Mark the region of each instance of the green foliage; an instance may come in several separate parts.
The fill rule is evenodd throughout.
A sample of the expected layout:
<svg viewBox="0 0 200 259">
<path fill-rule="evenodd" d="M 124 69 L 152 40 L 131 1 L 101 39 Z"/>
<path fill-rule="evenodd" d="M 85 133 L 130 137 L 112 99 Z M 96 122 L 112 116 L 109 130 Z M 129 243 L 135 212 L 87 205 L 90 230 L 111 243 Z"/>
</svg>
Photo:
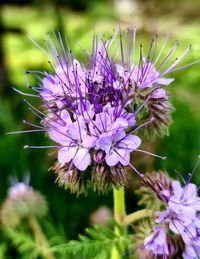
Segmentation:
<svg viewBox="0 0 200 259">
<path fill-rule="evenodd" d="M 16 248 L 20 255 L 24 256 L 25 259 L 27 255 L 30 258 L 37 258 L 38 255 L 40 255 L 40 248 L 38 244 L 33 240 L 30 234 L 21 232 L 18 231 L 10 228 L 6 228 L 8 229 L 4 230 L 6 236 L 10 239 L 12 243 Z"/>
<path fill-rule="evenodd" d="M 134 192 L 140 197 L 140 200 L 138 201 L 138 205 L 146 208 L 147 209 L 155 210 L 155 211 L 159 210 L 161 206 L 161 202 L 160 201 L 157 197 L 155 193 L 156 192 L 151 191 L 151 189 L 144 186 L 143 186 Z"/>
<path fill-rule="evenodd" d="M 61 226 L 56 226 L 56 229 L 53 223 L 53 222 L 46 221 L 42 222 L 42 229 L 44 230 L 45 236 L 48 241 L 50 247 L 53 246 L 57 245 L 66 241 L 66 238 L 63 227 Z"/>
<path fill-rule="evenodd" d="M 5 254 L 7 249 L 7 247 L 6 243 L 1 243 L 0 246 L 0 258 L 2 258 L 0 259 L 5 258 Z"/>
<path fill-rule="evenodd" d="M 166 155 L 167 159 L 163 161 L 156 160 L 157 168 L 167 170 L 171 176 L 176 177 L 175 170 L 179 171 L 186 178 L 189 171 L 190 172 L 199 153 L 200 141 L 200 126 L 199 119 L 200 121 L 199 110 L 199 98 L 195 99 L 195 93 L 193 96 L 187 89 L 187 94 L 185 90 L 184 93 L 178 95 L 182 98 L 185 94 L 188 99 L 188 103 L 183 100 L 176 100 L 175 105 L 176 110 L 173 115 L 174 119 L 174 122 L 170 128 L 170 133 L 169 137 L 162 139 L 158 153 Z M 200 182 L 199 173 L 198 175 L 199 168 L 197 170 L 192 181 L 199 184 Z M 193 109 L 196 112 L 192 112 Z"/>
<path fill-rule="evenodd" d="M 98 226 L 93 227 L 95 228 L 87 228 L 85 232 L 86 232 L 86 235 L 79 235 L 79 239 L 78 241 L 74 240 L 67 243 L 56 246 L 54 246 L 51 250 L 56 253 L 60 254 L 71 255 L 69 254 L 75 255 L 80 257 L 77 258 L 94 258 L 98 259 L 99 258 L 104 259 L 109 258 L 110 255 L 113 247 L 116 246 L 114 247 L 128 246 L 130 241 L 127 237 L 121 236 L 116 235 L 113 231 L 107 228 Z"/>
</svg>

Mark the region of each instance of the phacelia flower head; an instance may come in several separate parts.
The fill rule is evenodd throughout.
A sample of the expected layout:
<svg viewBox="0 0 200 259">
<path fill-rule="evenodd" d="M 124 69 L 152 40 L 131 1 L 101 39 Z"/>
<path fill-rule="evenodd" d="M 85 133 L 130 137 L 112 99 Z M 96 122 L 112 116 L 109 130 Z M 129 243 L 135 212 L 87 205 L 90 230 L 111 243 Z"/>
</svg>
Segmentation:
<svg viewBox="0 0 200 259">
<path fill-rule="evenodd" d="M 12 184 L 8 191 L 8 195 L 3 204 L 2 205 L 0 213 L 1 219 L 1 221 L 4 227 L 15 227 L 19 224 L 21 220 L 29 217 L 30 216 L 42 217 L 43 216 L 47 213 L 48 208 L 47 203 L 43 195 L 33 189 L 28 183 L 28 178 L 25 179 L 24 182 L 18 182 L 16 179 L 12 178 Z"/>
<path fill-rule="evenodd" d="M 143 182 L 148 186 L 154 191 L 156 192 L 158 197 L 163 201 L 162 210 L 155 213 L 156 215 L 156 227 L 164 227 L 167 234 L 168 232 L 173 237 L 178 237 L 181 241 L 181 246 L 182 254 L 183 258 L 198 258 L 200 255 L 200 220 L 199 216 L 200 206 L 200 199 L 198 196 L 196 184 L 190 183 L 190 181 L 196 168 L 200 161 L 200 158 L 199 158 L 192 173 L 189 174 L 187 180 L 181 179 L 185 182 L 183 186 L 177 181 L 171 180 L 171 184 L 166 184 L 166 179 L 159 177 L 157 178 L 164 179 L 163 183 L 157 182 L 154 186 L 148 178 Z M 168 195 L 160 195 L 161 188 L 164 187 L 162 193 L 166 193 Z M 166 252 L 162 254 L 164 259 L 166 256 Z M 148 240 L 151 239 L 151 236 L 146 239 Z M 156 188 L 157 184 L 160 188 Z M 156 255 L 155 251 L 153 255 Z M 146 244 L 146 241 L 143 242 Z M 168 188 L 165 187 L 168 186 Z"/>
<path fill-rule="evenodd" d="M 31 111 L 39 117 L 42 126 L 37 126 L 36 131 L 44 131 L 54 143 L 51 147 L 56 149 L 57 162 L 54 168 L 57 174 L 59 183 L 78 192 L 92 183 L 95 189 L 105 190 L 109 186 L 121 187 L 127 182 L 125 167 L 130 166 L 139 176 L 143 175 L 132 165 L 130 157 L 132 152 L 141 152 L 154 155 L 140 149 L 142 141 L 137 129 L 144 129 L 148 127 L 154 127 L 160 134 L 162 125 L 168 125 L 171 108 L 167 101 L 169 96 L 163 86 L 170 84 L 174 79 L 165 77 L 183 58 L 188 53 L 190 47 L 177 59 L 169 64 L 169 59 L 175 48 L 174 46 L 165 57 L 161 59 L 168 36 L 160 52 L 157 51 L 157 36 L 153 35 L 147 55 L 143 54 L 142 46 L 139 47 L 139 60 L 136 59 L 136 29 L 131 29 L 125 33 L 115 33 L 111 39 L 107 40 L 94 34 L 91 54 L 84 50 L 86 62 L 83 64 L 74 57 L 67 42 L 62 40 L 60 35 L 50 38 L 46 44 L 47 50 L 44 50 L 51 60 L 49 62 L 53 71 L 49 73 L 45 72 L 37 72 L 40 79 L 39 87 L 31 89 L 36 91 L 43 103 L 42 111 L 35 108 L 27 101 Z M 34 125 L 25 121 L 29 125 Z"/>
</svg>

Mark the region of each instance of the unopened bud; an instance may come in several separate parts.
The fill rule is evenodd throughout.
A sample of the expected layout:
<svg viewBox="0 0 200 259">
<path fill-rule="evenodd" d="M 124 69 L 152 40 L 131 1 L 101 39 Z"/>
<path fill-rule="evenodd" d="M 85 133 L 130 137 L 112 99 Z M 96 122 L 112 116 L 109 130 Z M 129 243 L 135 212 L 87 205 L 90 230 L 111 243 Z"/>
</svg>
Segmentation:
<svg viewBox="0 0 200 259">
<path fill-rule="evenodd" d="M 1 219 L 2 223 L 4 226 L 13 227 L 17 226 L 21 221 L 21 219 L 26 218 L 32 215 L 33 216 L 38 216 L 40 217 L 45 215 L 48 209 L 46 200 L 45 199 L 42 194 L 34 190 L 28 185 L 22 182 L 14 184 L 9 190 L 8 195 L 1 208 Z"/>
<path fill-rule="evenodd" d="M 158 88 L 154 90 L 150 95 L 151 98 L 154 99 L 164 99 L 162 98 L 167 99 L 168 95 L 167 97 L 167 93 L 164 89 Z"/>
<path fill-rule="evenodd" d="M 103 206 L 101 207 L 100 207 L 94 212 L 90 215 L 90 221 L 92 225 L 95 225 L 108 226 L 109 220 L 112 216 L 112 213 L 110 209 L 104 206 Z"/>
<path fill-rule="evenodd" d="M 102 164 L 104 160 L 105 156 L 105 152 L 102 150 L 100 150 L 96 152 L 95 153 L 93 156 L 94 161 L 99 164 Z"/>
</svg>

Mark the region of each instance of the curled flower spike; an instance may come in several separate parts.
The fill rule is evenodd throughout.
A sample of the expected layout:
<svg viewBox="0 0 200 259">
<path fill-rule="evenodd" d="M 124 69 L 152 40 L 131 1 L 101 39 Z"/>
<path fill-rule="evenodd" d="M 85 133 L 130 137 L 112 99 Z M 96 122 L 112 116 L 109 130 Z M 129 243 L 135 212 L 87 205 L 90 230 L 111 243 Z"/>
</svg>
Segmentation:
<svg viewBox="0 0 200 259">
<path fill-rule="evenodd" d="M 158 173 L 154 172 L 150 174 L 150 173 L 145 174 L 145 175 L 142 180 L 143 181 L 143 185 L 147 186 L 147 187 L 152 189 L 153 193 L 154 191 L 155 193 L 160 200 L 167 203 L 172 194 L 172 183 L 170 178 L 164 172 L 160 171 Z"/>
<path fill-rule="evenodd" d="M 42 110 L 35 109 L 30 102 L 25 101 L 31 112 L 37 116 L 43 126 L 34 125 L 28 122 L 24 122 L 37 129 L 24 132 L 44 131 L 55 144 L 48 146 L 56 149 L 57 162 L 54 168 L 58 176 L 58 182 L 71 190 L 79 192 L 79 188 L 86 190 L 91 183 L 95 189 L 105 190 L 113 185 L 117 187 L 123 186 L 127 181 L 126 167 L 131 167 L 140 177 L 144 176 L 132 165 L 130 157 L 134 151 L 152 155 L 164 159 L 164 158 L 139 149 L 142 141 L 137 132 L 147 127 L 154 128 L 160 133 L 163 125 L 168 126 L 171 107 L 167 102 L 169 97 L 163 86 L 170 84 L 174 79 L 165 77 L 168 73 L 172 72 L 175 66 L 182 60 L 189 50 L 189 48 L 178 58 L 169 65 L 169 59 L 177 46 L 174 46 L 162 60 L 162 56 L 168 37 L 158 53 L 157 46 L 157 37 L 154 32 L 151 40 L 149 50 L 145 56 L 141 44 L 139 48 L 139 61 L 136 60 L 136 29 L 130 29 L 124 33 L 120 31 L 115 33 L 111 39 L 107 40 L 94 34 L 91 54 L 84 50 L 86 57 L 86 63 L 82 64 L 74 56 L 66 40 L 62 40 L 62 35 L 53 33 L 53 38 L 49 35 L 46 44 L 46 49 L 42 49 L 50 59 L 49 63 L 52 69 L 51 73 L 36 71 L 28 71 L 34 73 L 39 79 L 39 87 L 31 87 L 39 96 L 43 102 Z M 26 146 L 24 148 L 37 148 L 37 146 Z M 38 146 L 38 148 L 49 148 L 46 146 Z"/>
</svg>

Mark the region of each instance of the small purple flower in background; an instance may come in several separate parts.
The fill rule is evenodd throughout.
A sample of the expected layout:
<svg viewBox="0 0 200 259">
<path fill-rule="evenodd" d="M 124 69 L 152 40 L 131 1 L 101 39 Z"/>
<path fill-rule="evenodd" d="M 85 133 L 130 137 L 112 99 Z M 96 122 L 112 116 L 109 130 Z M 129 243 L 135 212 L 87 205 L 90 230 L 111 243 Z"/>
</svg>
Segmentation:
<svg viewBox="0 0 200 259">
<path fill-rule="evenodd" d="M 183 188 L 178 181 L 173 181 L 172 183 L 172 187 L 174 195 L 172 195 L 168 203 L 169 207 L 177 213 L 190 214 L 196 214 L 196 212 L 200 210 L 200 199 L 197 195 L 197 189 L 196 185 L 191 183 L 186 183 Z"/>
<path fill-rule="evenodd" d="M 144 248 L 153 252 L 154 256 L 158 257 L 156 256 L 162 255 L 162 258 L 167 258 L 167 257 L 169 254 L 168 244 L 167 237 L 165 229 L 159 226 L 155 226 L 154 228 L 153 226 L 153 232 L 149 237 L 145 238 L 144 243 Z"/>
<path fill-rule="evenodd" d="M 181 187 L 180 183 L 177 181 L 172 181 L 171 185 L 172 187 L 172 194 L 167 203 L 167 206 L 165 211 L 157 212 L 158 217 L 156 221 L 158 223 L 168 222 L 169 224 L 169 228 L 174 232 L 178 234 L 181 234 L 185 232 L 187 227 L 191 225 L 191 223 L 197 219 L 197 212 L 200 211 L 200 199 L 197 195 L 197 188 L 195 184 L 189 183 L 193 174 L 193 173 L 189 175 L 189 176 L 183 187 Z M 199 159 L 197 163 L 198 164 L 199 163 Z"/>
<path fill-rule="evenodd" d="M 172 181 L 172 190 L 173 194 L 168 201 L 168 205 L 166 210 L 161 212 L 156 213 L 158 217 L 156 220 L 157 223 L 161 223 L 165 222 L 169 223 L 169 228 L 175 233 L 180 234 L 184 233 L 186 229 L 196 218 L 196 214 L 200 209 L 200 199 L 197 195 L 197 191 L 196 186 L 195 184 L 188 183 L 183 187 L 181 187 L 180 183 L 177 181 Z"/>
<path fill-rule="evenodd" d="M 16 178 L 12 177 L 10 177 L 10 181 L 11 185 L 8 190 L 8 195 L 12 200 L 12 198 L 14 199 L 18 196 L 23 195 L 27 192 L 25 191 L 32 191 L 32 187 L 29 184 L 30 178 L 31 177 L 27 174 L 24 178 L 23 182 L 19 182 Z"/>
<path fill-rule="evenodd" d="M 182 238 L 185 245 L 184 251 L 183 254 L 183 258 L 192 259 L 196 258 L 200 256 L 200 231 L 199 233 L 200 227 L 200 219 L 198 218 L 196 218 L 185 230 L 181 235 Z"/>
<path fill-rule="evenodd" d="M 191 224 L 193 219 L 194 219 L 193 214 L 192 216 L 189 214 L 183 215 L 185 214 L 178 214 L 169 208 L 168 208 L 164 211 L 160 211 L 156 212 L 156 214 L 157 218 L 156 218 L 155 222 L 159 224 L 160 223 L 168 223 L 169 227 L 169 229 L 173 231 L 174 233 L 179 234 L 183 233 L 186 229 L 186 227 L 190 225 Z"/>
<path fill-rule="evenodd" d="M 19 226 L 20 222 L 25 219 L 27 220 L 33 216 L 38 217 L 42 217 L 46 215 L 48 209 L 47 202 L 44 196 L 39 192 L 33 189 L 29 184 L 29 175 L 25 175 L 23 182 L 19 182 L 16 178 L 10 176 L 11 185 L 8 190 L 8 194 L 4 202 L 2 203 L 0 213 L 1 223 L 3 227 L 9 227 L 14 228 Z"/>
<path fill-rule="evenodd" d="M 188 176 L 187 180 L 182 179 L 184 182 L 183 188 L 178 181 L 171 180 L 171 183 L 169 184 L 169 180 L 166 181 L 165 177 L 163 178 L 157 176 L 157 179 L 163 180 L 163 182 L 153 184 L 153 180 L 149 180 L 149 176 L 148 174 L 147 179 L 143 179 L 144 184 L 152 189 L 163 202 L 162 210 L 155 213 L 157 217 L 155 221 L 156 224 L 155 227 L 159 227 L 164 226 L 166 233 L 171 231 L 171 235 L 180 237 L 182 241 L 181 249 L 183 258 L 189 258 L 194 259 L 200 257 L 200 219 L 199 215 L 200 207 L 200 198 L 198 197 L 197 188 L 195 184 L 190 183 L 192 177 L 200 161 L 200 156 L 192 172 Z M 161 188 L 168 195 L 163 197 L 161 194 Z M 152 237 L 151 236 L 146 239 L 148 240 Z M 165 254 L 163 254 L 164 259 L 165 258 Z M 144 245 L 146 242 L 144 239 Z M 160 187 L 155 187 L 158 185 Z"/>
</svg>

